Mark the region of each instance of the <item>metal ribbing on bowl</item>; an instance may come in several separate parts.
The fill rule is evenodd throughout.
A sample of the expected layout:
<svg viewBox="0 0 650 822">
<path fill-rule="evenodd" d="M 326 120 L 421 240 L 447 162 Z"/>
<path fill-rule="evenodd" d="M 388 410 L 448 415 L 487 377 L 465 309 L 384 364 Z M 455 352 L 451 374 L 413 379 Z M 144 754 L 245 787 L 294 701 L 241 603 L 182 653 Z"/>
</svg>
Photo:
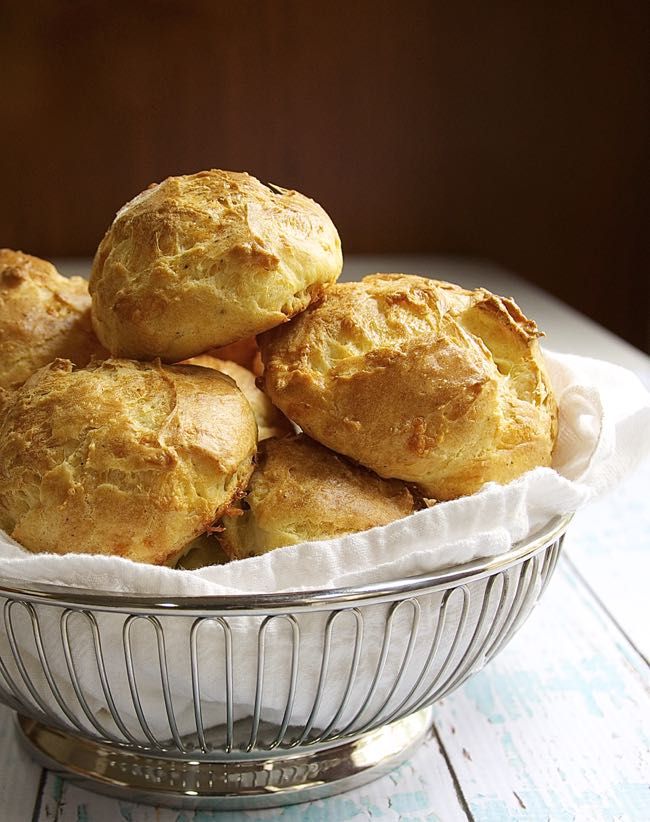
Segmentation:
<svg viewBox="0 0 650 822">
<path fill-rule="evenodd" d="M 186 769 L 193 762 L 261 760 L 320 750 L 364 734 L 422 709 L 459 686 L 509 642 L 547 586 L 561 551 L 560 535 L 503 566 L 486 562 L 472 577 L 453 570 L 389 593 L 380 587 L 374 598 L 365 592 L 357 599 L 345 590 L 339 596 L 303 598 L 294 611 L 291 594 L 284 605 L 275 596 L 272 609 L 254 606 L 213 612 L 173 606 L 167 611 L 154 602 L 150 613 L 143 607 L 130 613 L 119 603 L 94 610 L 58 592 L 55 599 L 3 589 L 3 619 L 0 623 L 0 699 L 41 722 L 142 755 L 160 755 Z"/>
</svg>

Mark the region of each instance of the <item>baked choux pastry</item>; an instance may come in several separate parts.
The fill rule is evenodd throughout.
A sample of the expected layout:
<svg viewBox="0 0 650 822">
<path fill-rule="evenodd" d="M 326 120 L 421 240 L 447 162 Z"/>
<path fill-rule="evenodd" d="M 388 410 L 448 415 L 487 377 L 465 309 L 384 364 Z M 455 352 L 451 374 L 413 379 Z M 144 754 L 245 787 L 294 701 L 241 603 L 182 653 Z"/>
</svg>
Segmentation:
<svg viewBox="0 0 650 822">
<path fill-rule="evenodd" d="M 47 261 L 11 249 L 0 249 L 0 387 L 18 386 L 37 370 L 58 357 L 69 359 L 82 367 L 94 356 L 108 356 L 93 332 L 90 315 L 90 300 L 87 281 L 80 277 L 65 278 Z"/>
<path fill-rule="evenodd" d="M 252 469 L 256 443 L 256 425 L 251 407 L 229 376 L 204 368 L 118 360 L 96 361 L 81 370 L 60 358 L 37 372 L 14 392 L 0 419 L 0 527 L 31 552 L 111 554 L 153 564 L 173 564 L 192 539 L 208 529 L 247 485 Z"/>
<path fill-rule="evenodd" d="M 222 360 L 231 361 L 253 372 L 255 376 L 260 376 L 262 372 L 262 366 L 260 353 L 255 336 L 242 339 L 228 345 L 212 349 L 205 353 Z"/>
<path fill-rule="evenodd" d="M 245 173 L 214 170 L 167 179 L 150 187 L 121 208 L 100 244 L 94 260 L 90 282 L 94 326 L 100 340 L 115 355 L 149 360 L 158 357 L 167 362 L 176 362 L 234 342 L 281 324 L 303 309 L 339 276 L 343 264 L 339 237 L 331 219 L 317 203 L 299 193 L 263 183 Z"/>
<path fill-rule="evenodd" d="M 538 344 L 539 330 L 513 302 L 481 289 L 472 291 L 423 277 L 398 274 L 375 274 L 357 282 L 337 284 L 326 291 L 321 301 L 286 325 L 258 337 L 264 366 L 264 387 L 273 403 L 308 434 L 331 449 L 350 457 L 384 477 L 395 477 L 419 485 L 426 496 L 443 501 L 473 493 L 488 481 L 506 483 L 535 466 L 549 466 L 557 430 L 557 409 Z"/>
<path fill-rule="evenodd" d="M 230 361 L 219 359 L 206 353 L 185 361 L 185 363 L 214 369 L 226 374 L 233 379 L 252 407 L 256 419 L 258 430 L 258 441 L 271 437 L 293 432 L 294 428 L 290 422 L 270 401 L 268 397 L 256 386 L 255 376 L 250 370 Z"/>
<path fill-rule="evenodd" d="M 406 516 L 422 506 L 403 482 L 396 480 L 386 480 L 330 451 L 304 435 L 300 434 L 264 440 L 259 447 L 258 464 L 251 478 L 248 495 L 229 510 L 222 522 L 224 529 L 218 536 L 227 555 L 234 559 L 260 554 L 281 546 L 335 537 L 385 524 Z"/>
</svg>

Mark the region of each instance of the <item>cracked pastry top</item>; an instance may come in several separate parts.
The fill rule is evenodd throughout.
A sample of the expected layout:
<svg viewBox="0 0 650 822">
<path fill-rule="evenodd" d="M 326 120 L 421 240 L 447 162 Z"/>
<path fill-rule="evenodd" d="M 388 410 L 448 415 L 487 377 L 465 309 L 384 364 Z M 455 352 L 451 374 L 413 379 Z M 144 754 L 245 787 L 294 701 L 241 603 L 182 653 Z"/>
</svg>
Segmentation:
<svg viewBox="0 0 650 822">
<path fill-rule="evenodd" d="M 334 224 L 318 204 L 298 192 L 264 184 L 246 173 L 211 170 L 191 175 L 171 177 L 139 194 L 119 211 L 100 244 L 94 259 L 90 282 L 94 328 L 100 340 L 116 356 L 176 362 L 259 333 L 283 323 L 307 307 L 323 288 L 337 279 L 343 266 L 340 240 Z"/>
<path fill-rule="evenodd" d="M 279 547 L 308 541 L 328 539 L 386 524 L 409 515 L 422 506 L 422 500 L 401 481 L 384 479 L 338 455 L 302 434 L 268 439 L 260 443 L 257 466 L 251 478 L 247 496 L 232 507 L 223 518 L 224 531 L 217 535 L 225 553 L 232 559 L 258 555 Z"/>
<path fill-rule="evenodd" d="M 314 439 L 383 475 L 418 484 L 427 497 L 444 501 L 473 493 L 488 481 L 506 483 L 535 466 L 549 466 L 557 431 L 557 409 L 538 343 L 539 331 L 512 300 L 501 298 L 484 289 L 468 290 L 443 282 L 405 274 L 374 274 L 358 282 L 332 285 L 319 301 L 289 323 L 258 337 L 264 367 L 263 386 L 274 404 Z"/>
<path fill-rule="evenodd" d="M 87 281 L 80 277 L 63 277 L 51 263 L 18 251 L 0 248 L 0 388 L 14 387 L 20 385 L 37 370 L 57 357 L 69 359 L 79 366 L 85 366 L 93 356 L 105 357 L 106 353 L 96 337 L 92 328 L 90 312 L 91 303 Z"/>
<path fill-rule="evenodd" d="M 185 365 L 174 366 L 109 359 L 80 369 L 67 360 L 57 360 L 37 372 L 19 389 L 4 392 L 4 403 L 0 421 L 0 527 L 31 552 L 107 554 L 155 564 L 173 564 L 196 536 L 206 531 L 246 487 L 252 470 L 256 443 L 256 425 L 250 405 L 230 378 L 213 370 Z"/>
</svg>

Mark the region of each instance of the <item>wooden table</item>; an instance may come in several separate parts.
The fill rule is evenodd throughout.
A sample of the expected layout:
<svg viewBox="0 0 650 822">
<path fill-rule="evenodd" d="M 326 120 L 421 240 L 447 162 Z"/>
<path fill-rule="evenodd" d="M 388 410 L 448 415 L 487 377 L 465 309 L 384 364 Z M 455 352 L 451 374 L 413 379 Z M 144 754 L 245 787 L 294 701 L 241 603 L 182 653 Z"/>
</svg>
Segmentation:
<svg viewBox="0 0 650 822">
<path fill-rule="evenodd" d="M 11 711 L 0 705 L 0 819 L 9 822 L 32 820 L 64 822 L 195 822 L 281 819 L 285 822 L 346 822 L 350 820 L 380 820 L 386 822 L 425 820 L 573 820 L 650 820 L 650 729 L 647 692 L 650 643 L 646 580 L 650 579 L 650 460 L 623 485 L 576 516 L 565 542 L 566 550 L 543 600 L 511 644 L 480 673 L 436 706 L 432 738 L 402 768 L 361 789 L 321 801 L 267 811 L 224 813 L 173 811 L 109 799 L 75 787 L 61 775 L 38 768 L 15 742 Z M 598 357 L 632 368 L 650 388 L 650 360 L 640 352 L 550 296 L 505 271 L 479 262 L 428 257 L 372 258 L 352 258 L 346 265 L 344 279 L 376 271 L 403 271 L 423 273 L 513 296 L 547 333 L 545 344 L 552 349 Z M 67 273 L 88 271 L 86 261 L 69 261 L 61 265 Z"/>
</svg>

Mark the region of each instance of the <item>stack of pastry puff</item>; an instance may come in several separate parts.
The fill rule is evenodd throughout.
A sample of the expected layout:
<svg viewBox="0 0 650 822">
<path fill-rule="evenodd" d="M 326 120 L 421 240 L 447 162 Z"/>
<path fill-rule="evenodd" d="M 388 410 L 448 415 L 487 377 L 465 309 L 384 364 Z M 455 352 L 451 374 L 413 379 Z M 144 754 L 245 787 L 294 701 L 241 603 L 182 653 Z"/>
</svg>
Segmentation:
<svg viewBox="0 0 650 822">
<path fill-rule="evenodd" d="M 359 282 L 337 283 L 342 267 L 341 245 L 335 226 L 320 205 L 297 192 L 262 183 L 248 174 L 215 170 L 167 179 L 148 188 L 120 209 L 97 249 L 89 281 L 61 276 L 51 264 L 19 252 L 0 250 L 0 527 L 31 552 L 114 554 L 136 561 L 190 568 L 251 556 L 283 546 L 365 530 L 404 517 L 432 502 L 472 494 L 488 481 L 507 482 L 537 465 L 549 465 L 557 428 L 557 410 L 538 346 L 539 331 L 511 300 L 414 275 L 374 274 Z"/>
</svg>

